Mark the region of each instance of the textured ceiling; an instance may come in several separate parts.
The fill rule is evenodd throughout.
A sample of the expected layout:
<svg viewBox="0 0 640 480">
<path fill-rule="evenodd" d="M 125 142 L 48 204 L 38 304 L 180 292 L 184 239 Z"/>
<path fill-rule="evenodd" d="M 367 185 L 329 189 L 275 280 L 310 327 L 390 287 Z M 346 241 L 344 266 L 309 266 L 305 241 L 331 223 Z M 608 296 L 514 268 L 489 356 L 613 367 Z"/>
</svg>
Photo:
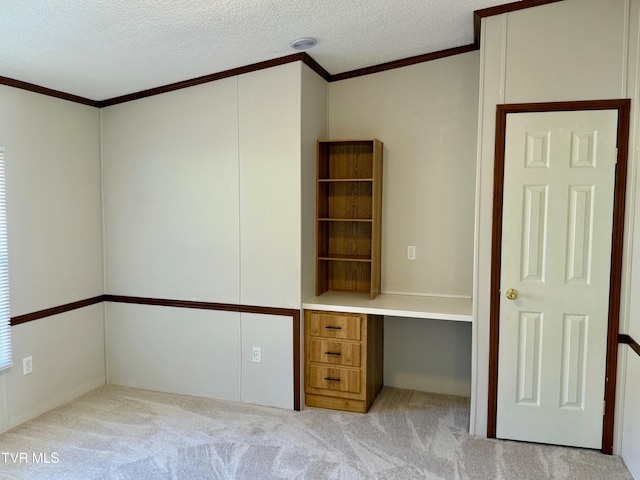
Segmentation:
<svg viewBox="0 0 640 480">
<path fill-rule="evenodd" d="M 304 36 L 317 37 L 318 45 L 307 52 L 331 74 L 339 73 L 417 55 L 473 43 L 473 10 L 508 3 L 512 0 L 300 0 L 289 2 L 281 0 L 0 0 L 0 75 L 96 100 L 102 100 L 296 53 L 288 46 L 291 40 Z"/>
</svg>

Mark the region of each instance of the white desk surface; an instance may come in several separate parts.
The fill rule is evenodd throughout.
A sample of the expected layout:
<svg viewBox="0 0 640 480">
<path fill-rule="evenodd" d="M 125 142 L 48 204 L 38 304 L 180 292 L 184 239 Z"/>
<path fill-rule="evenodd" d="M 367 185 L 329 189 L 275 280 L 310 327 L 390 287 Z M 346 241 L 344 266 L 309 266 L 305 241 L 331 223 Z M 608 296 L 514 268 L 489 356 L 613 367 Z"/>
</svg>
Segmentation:
<svg viewBox="0 0 640 480">
<path fill-rule="evenodd" d="M 361 313 L 416 318 L 470 322 L 472 321 L 472 300 L 468 298 L 460 298 L 391 294 L 380 293 L 374 300 L 370 300 L 368 294 L 329 291 L 320 296 L 307 299 L 303 304 L 303 308 L 336 312 Z"/>
</svg>

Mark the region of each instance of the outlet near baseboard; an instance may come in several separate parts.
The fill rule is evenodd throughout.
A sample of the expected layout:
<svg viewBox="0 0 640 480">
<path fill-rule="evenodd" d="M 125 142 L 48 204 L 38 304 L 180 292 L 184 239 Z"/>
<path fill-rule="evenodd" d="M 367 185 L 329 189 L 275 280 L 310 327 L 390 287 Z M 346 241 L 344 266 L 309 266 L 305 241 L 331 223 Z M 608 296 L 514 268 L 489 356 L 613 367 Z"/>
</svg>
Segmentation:
<svg viewBox="0 0 640 480">
<path fill-rule="evenodd" d="M 252 362 L 255 363 L 261 363 L 261 348 L 259 347 L 253 347 L 252 352 Z"/>
<path fill-rule="evenodd" d="M 23 375 L 27 375 L 32 373 L 33 371 L 33 365 L 32 356 L 28 356 L 28 357 L 23 358 Z"/>
</svg>

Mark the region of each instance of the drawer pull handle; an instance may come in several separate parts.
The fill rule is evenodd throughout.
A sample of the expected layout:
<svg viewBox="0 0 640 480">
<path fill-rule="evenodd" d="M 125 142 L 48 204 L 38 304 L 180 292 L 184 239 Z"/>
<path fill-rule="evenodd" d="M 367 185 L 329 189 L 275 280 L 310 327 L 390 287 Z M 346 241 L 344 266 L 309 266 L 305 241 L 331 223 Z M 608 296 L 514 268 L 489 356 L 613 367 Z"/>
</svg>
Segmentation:
<svg viewBox="0 0 640 480">
<path fill-rule="evenodd" d="M 340 382 L 341 380 L 340 378 L 326 377 L 325 376 L 324 380 L 334 382 Z"/>
<path fill-rule="evenodd" d="M 335 352 L 328 351 L 324 352 L 325 354 L 326 355 L 341 356 L 341 353 L 339 352 Z"/>
<path fill-rule="evenodd" d="M 325 326 L 325 329 L 336 330 L 340 330 L 343 328 L 340 326 Z"/>
</svg>

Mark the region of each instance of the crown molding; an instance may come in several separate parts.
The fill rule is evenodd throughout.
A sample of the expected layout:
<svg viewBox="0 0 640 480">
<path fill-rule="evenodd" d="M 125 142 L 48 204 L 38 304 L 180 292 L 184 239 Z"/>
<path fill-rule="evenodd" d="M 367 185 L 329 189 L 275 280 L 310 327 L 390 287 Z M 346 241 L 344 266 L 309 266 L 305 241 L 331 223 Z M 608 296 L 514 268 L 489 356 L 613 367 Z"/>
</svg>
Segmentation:
<svg viewBox="0 0 640 480">
<path fill-rule="evenodd" d="M 104 100 L 94 100 L 6 77 L 0 76 L 0 84 L 22 89 L 98 108 L 106 107 L 177 90 L 259 70 L 294 62 L 301 61 L 327 82 L 333 82 L 381 72 L 478 50 L 480 46 L 480 34 L 482 19 L 488 17 L 558 2 L 564 0 L 522 0 L 515 2 L 474 11 L 474 43 L 430 53 L 423 54 L 337 74 L 331 74 L 306 52 L 297 53 L 223 71 L 108 99 Z"/>
<path fill-rule="evenodd" d="M 53 97 L 69 101 L 94 107 L 100 107 L 100 102 L 83 97 L 52 89 L 34 84 L 6 77 L 0 76 L 0 85 L 4 85 Z"/>
<path fill-rule="evenodd" d="M 484 18 L 525 9 L 558 2 L 564 0 L 521 0 L 515 2 L 477 10 L 474 13 L 474 42 L 476 49 L 480 49 L 480 43 L 481 21 Z"/>
</svg>

